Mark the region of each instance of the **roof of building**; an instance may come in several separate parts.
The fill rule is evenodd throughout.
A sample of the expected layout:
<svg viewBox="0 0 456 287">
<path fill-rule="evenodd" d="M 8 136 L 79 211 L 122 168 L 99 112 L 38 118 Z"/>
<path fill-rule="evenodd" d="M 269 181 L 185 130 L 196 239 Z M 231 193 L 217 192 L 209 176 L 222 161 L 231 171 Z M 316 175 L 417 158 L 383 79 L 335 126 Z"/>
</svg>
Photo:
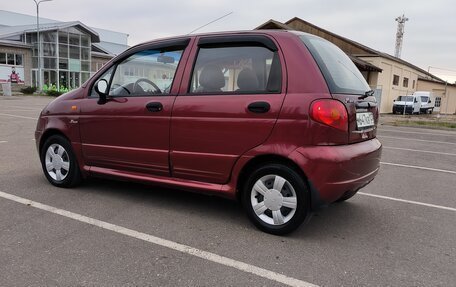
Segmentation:
<svg viewBox="0 0 456 287">
<path fill-rule="evenodd" d="M 8 40 L 0 39 L 0 45 L 3 46 L 7 46 L 23 48 L 31 48 L 31 45 L 29 44 L 24 43 L 20 42 L 19 43 L 16 41 L 12 41 Z"/>
<path fill-rule="evenodd" d="M 362 61 L 359 57 L 366 56 L 371 56 L 383 57 L 388 59 L 405 65 L 416 70 L 426 76 L 420 78 L 427 78 L 439 82 L 444 83 L 445 81 L 426 71 L 402 59 L 393 56 L 383 52 L 376 50 L 352 40 L 339 35 L 315 25 L 302 19 L 298 17 L 294 17 L 286 22 L 282 23 L 272 19 L 254 29 L 284 29 L 295 30 L 290 25 L 290 23 L 297 21 L 317 30 L 343 41 L 360 49 L 366 52 L 366 54 L 355 54 L 351 55 L 353 61 L 353 56 L 357 59 Z"/>
<path fill-rule="evenodd" d="M 80 29 L 84 32 L 90 35 L 92 42 L 101 42 L 98 34 L 96 31 L 79 21 L 73 21 L 71 22 L 48 23 L 40 24 L 39 29 L 41 31 L 46 31 L 59 30 L 71 27 L 76 27 Z M 23 34 L 29 32 L 37 32 L 37 25 L 21 25 L 19 26 L 14 26 L 4 27 L 0 28 L 0 38 L 8 38 Z"/>
<path fill-rule="evenodd" d="M 51 25 L 59 24 L 66 25 L 65 23 L 75 23 L 83 25 L 81 29 L 85 30 L 85 32 L 89 30 L 92 38 L 92 42 L 100 43 L 110 55 L 119 53 L 129 48 L 128 43 L 128 34 L 120 32 L 88 26 L 78 21 L 70 22 L 64 22 L 56 20 L 40 17 L 40 28 Z M 21 27 L 32 32 L 36 31 L 36 16 L 24 14 L 3 10 L 0 9 L 0 35 L 4 35 L 8 31 L 13 32 L 17 31 L 17 27 Z M 19 40 L 20 30 L 19 34 L 15 34 L 7 37 L 12 40 Z M 5 37 L 1 36 L 0 37 L 1 38 L 5 39 Z M 11 28 L 9 29 L 2 30 L 5 28 Z"/>
</svg>

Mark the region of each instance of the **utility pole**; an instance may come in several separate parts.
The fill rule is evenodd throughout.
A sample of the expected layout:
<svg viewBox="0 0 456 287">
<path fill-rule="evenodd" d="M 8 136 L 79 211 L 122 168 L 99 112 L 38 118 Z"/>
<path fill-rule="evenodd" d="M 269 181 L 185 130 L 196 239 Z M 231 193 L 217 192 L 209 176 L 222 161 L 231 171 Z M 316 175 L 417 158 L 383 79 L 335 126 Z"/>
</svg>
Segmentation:
<svg viewBox="0 0 456 287">
<path fill-rule="evenodd" d="M 405 22 L 409 20 L 410 19 L 406 18 L 404 14 L 401 16 L 396 18 L 395 21 L 399 22 L 398 23 L 396 36 L 395 53 L 395 57 L 400 58 L 401 58 L 401 54 L 403 38 Z"/>
</svg>

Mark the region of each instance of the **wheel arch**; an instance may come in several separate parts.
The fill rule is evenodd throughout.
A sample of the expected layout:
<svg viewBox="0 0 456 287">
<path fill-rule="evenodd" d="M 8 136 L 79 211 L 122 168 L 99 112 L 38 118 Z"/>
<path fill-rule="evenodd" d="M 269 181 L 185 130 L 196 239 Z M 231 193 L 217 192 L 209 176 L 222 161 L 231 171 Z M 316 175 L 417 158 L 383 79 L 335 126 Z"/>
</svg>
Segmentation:
<svg viewBox="0 0 456 287">
<path fill-rule="evenodd" d="M 71 142 L 68 136 L 58 129 L 54 128 L 49 128 L 51 129 L 47 129 L 43 134 L 40 139 L 39 146 L 39 152 L 41 155 L 41 151 L 44 144 L 48 138 L 54 135 L 59 135 L 63 137 L 69 141 L 71 144 Z"/>
<path fill-rule="evenodd" d="M 306 185 L 309 190 L 309 196 L 312 197 L 310 184 L 306 175 L 302 169 L 292 160 L 284 156 L 273 154 L 266 154 L 257 156 L 251 159 L 244 165 L 239 174 L 236 185 L 236 197 L 239 201 L 243 191 L 243 186 L 249 175 L 258 167 L 262 165 L 269 164 L 281 164 L 287 166 L 295 171 L 303 178 Z"/>
</svg>

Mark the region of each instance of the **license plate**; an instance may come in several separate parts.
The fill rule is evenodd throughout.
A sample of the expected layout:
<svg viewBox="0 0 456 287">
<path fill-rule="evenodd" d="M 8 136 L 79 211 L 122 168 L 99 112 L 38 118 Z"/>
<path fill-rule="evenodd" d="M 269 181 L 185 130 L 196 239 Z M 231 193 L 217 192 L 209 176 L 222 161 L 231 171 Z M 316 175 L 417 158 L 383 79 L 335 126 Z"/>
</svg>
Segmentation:
<svg viewBox="0 0 456 287">
<path fill-rule="evenodd" d="M 362 128 L 367 127 L 374 126 L 374 118 L 372 113 L 370 112 L 365 112 L 363 113 L 358 113 L 356 114 L 357 126 L 358 128 Z"/>
</svg>

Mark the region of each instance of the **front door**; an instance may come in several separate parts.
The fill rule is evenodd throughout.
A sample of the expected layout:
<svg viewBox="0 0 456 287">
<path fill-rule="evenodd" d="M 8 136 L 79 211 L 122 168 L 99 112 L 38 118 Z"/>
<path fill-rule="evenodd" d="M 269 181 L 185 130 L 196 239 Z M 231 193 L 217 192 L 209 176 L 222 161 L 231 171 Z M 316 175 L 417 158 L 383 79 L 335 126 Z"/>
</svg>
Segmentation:
<svg viewBox="0 0 456 287">
<path fill-rule="evenodd" d="M 177 87 L 175 79 L 179 64 L 188 40 L 185 45 L 168 45 L 153 46 L 134 52 L 118 62 L 113 64 L 97 81 L 104 80 L 108 82 L 108 102 L 99 105 L 97 94 L 93 88 L 81 108 L 80 126 L 83 155 L 87 165 L 96 167 L 140 173 L 167 176 L 169 175 L 169 161 L 168 163 L 170 117 Z"/>
<path fill-rule="evenodd" d="M 231 37 L 206 37 L 199 39 L 198 49 L 194 49 L 190 57 L 197 60 L 187 65 L 180 94 L 175 101 L 171 123 L 171 150 L 172 172 L 173 177 L 216 183 L 226 183 L 229 179 L 232 167 L 241 155 L 264 142 L 269 136 L 278 117 L 284 96 L 282 86 L 281 60 L 274 42 L 266 37 Z"/>
</svg>

